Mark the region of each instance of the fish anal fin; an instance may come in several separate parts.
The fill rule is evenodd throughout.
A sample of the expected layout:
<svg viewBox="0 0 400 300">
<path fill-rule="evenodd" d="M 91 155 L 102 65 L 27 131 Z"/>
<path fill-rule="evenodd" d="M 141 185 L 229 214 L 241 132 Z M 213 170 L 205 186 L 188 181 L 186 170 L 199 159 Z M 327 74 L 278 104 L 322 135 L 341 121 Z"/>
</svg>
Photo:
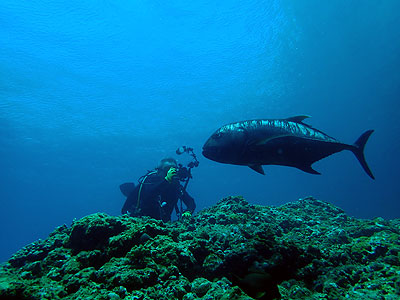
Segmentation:
<svg viewBox="0 0 400 300">
<path fill-rule="evenodd" d="M 322 174 L 315 170 L 314 170 L 311 165 L 303 165 L 299 166 L 295 166 L 299 169 L 303 171 L 308 173 L 317 175 L 321 175 Z"/>
<path fill-rule="evenodd" d="M 258 173 L 263 174 L 261 175 L 265 175 L 265 173 L 263 169 L 262 165 L 256 165 L 252 164 L 254 165 L 248 165 L 250 168 Z"/>
<path fill-rule="evenodd" d="M 285 120 L 293 122 L 300 123 L 306 119 L 311 117 L 312 116 L 304 115 L 300 115 L 298 116 L 290 117 L 285 119 Z"/>
</svg>

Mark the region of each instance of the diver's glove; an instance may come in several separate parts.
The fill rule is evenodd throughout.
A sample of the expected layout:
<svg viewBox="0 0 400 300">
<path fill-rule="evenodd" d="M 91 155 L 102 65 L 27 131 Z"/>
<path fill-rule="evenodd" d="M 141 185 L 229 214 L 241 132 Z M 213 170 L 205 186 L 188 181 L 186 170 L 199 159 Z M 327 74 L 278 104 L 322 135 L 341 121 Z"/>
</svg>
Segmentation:
<svg viewBox="0 0 400 300">
<path fill-rule="evenodd" d="M 192 214 L 190 211 L 184 211 L 186 212 L 182 213 L 182 217 L 183 219 L 187 219 L 191 218 Z"/>
<path fill-rule="evenodd" d="M 171 183 L 174 177 L 174 176 L 178 175 L 176 173 L 176 169 L 172 167 L 168 170 L 166 177 L 165 176 L 165 180 L 170 183 Z"/>
</svg>

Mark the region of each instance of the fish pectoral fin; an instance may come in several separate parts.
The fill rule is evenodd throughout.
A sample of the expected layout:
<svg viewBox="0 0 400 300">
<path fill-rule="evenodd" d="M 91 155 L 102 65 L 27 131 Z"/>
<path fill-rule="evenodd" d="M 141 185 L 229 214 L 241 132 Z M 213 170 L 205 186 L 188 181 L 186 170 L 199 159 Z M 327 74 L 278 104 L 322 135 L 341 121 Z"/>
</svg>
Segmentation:
<svg viewBox="0 0 400 300">
<path fill-rule="evenodd" d="M 266 294 L 266 292 L 257 292 L 255 295 L 255 299 L 259 299 L 265 296 Z"/>
<path fill-rule="evenodd" d="M 248 167 L 249 167 L 255 171 L 263 175 L 265 175 L 265 173 L 263 169 L 262 165 L 257 165 L 251 164 L 253 165 L 248 165 Z"/>
<path fill-rule="evenodd" d="M 312 116 L 304 115 L 300 115 L 298 116 L 290 117 L 285 119 L 285 120 L 293 122 L 300 123 L 306 119 L 311 117 Z"/>
<path fill-rule="evenodd" d="M 298 166 L 295 166 L 299 169 L 305 172 L 312 174 L 320 175 L 322 174 L 315 170 L 314 170 L 311 165 L 302 165 Z"/>
<path fill-rule="evenodd" d="M 269 137 L 262 139 L 257 140 L 250 143 L 248 144 L 252 146 L 253 145 L 257 146 L 264 145 L 271 141 L 281 138 L 287 137 L 291 135 L 287 135 L 283 134 L 284 135 L 278 135 Z"/>
</svg>

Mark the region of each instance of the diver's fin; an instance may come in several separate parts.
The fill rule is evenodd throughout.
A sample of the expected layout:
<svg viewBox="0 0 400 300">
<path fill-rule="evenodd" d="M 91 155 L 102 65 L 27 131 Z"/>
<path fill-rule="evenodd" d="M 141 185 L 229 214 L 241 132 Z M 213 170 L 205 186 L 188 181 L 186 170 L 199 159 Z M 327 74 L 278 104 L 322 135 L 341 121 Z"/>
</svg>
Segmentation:
<svg viewBox="0 0 400 300">
<path fill-rule="evenodd" d="M 250 168 L 259 173 L 263 175 L 265 175 L 265 173 L 263 169 L 262 165 L 248 165 Z"/>
<path fill-rule="evenodd" d="M 134 189 L 135 188 L 135 184 L 133 183 L 124 183 L 119 186 L 121 191 L 124 196 L 128 197 Z"/>
<path fill-rule="evenodd" d="M 290 117 L 285 119 L 285 120 L 293 122 L 300 123 L 306 119 L 311 117 L 312 116 L 304 115 L 300 115 L 298 116 Z"/>
<path fill-rule="evenodd" d="M 355 155 L 359 161 L 363 168 L 366 173 L 373 179 L 375 179 L 365 159 L 364 152 L 365 145 L 368 140 L 370 136 L 374 131 L 375 130 L 368 130 L 361 135 L 354 144 L 351 150 Z"/>
<path fill-rule="evenodd" d="M 314 170 L 311 165 L 302 165 L 298 166 L 295 166 L 299 169 L 305 172 L 312 174 L 320 175 L 322 174 L 315 170 Z"/>
</svg>

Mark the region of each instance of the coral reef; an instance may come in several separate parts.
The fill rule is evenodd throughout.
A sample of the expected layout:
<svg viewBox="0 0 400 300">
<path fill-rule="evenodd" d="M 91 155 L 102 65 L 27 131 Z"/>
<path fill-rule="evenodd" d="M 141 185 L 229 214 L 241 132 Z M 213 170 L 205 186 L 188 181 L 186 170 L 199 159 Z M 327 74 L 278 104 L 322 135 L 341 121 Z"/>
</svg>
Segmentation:
<svg viewBox="0 0 400 300">
<path fill-rule="evenodd" d="M 0 299 L 125 299 L 180 299 L 184 300 L 207 299 L 235 300 L 260 299 L 400 299 L 400 219 L 386 220 L 379 218 L 372 220 L 360 220 L 348 216 L 340 209 L 328 203 L 309 197 L 279 207 L 259 206 L 251 205 L 241 197 L 228 197 L 189 219 L 172 223 L 164 223 L 150 218 L 114 217 L 99 213 L 82 218 L 71 225 L 58 227 L 46 240 L 40 240 L 25 247 L 10 258 L 0 269 Z"/>
</svg>

